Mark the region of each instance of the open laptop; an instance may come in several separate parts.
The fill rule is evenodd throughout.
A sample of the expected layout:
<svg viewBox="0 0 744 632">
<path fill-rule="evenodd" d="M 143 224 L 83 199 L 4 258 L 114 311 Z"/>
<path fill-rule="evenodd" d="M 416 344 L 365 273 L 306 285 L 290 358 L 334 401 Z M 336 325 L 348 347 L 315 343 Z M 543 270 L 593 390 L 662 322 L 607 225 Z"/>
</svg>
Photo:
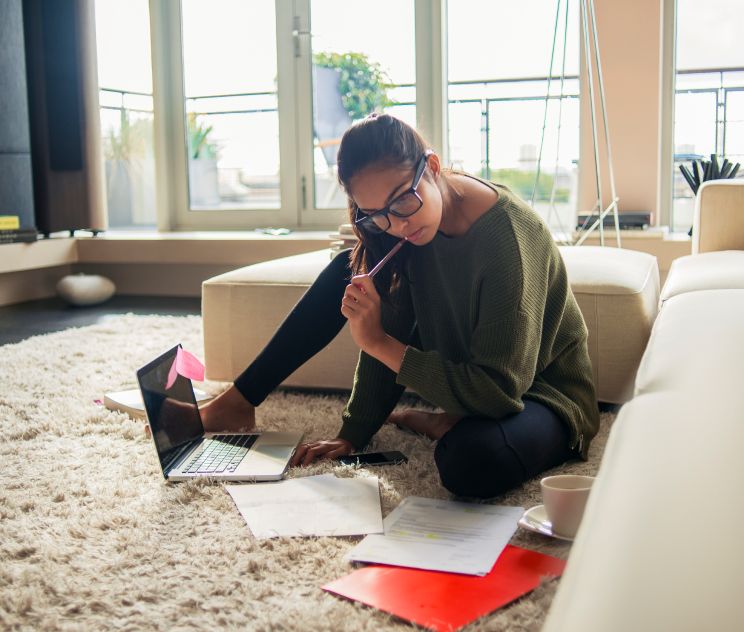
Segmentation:
<svg viewBox="0 0 744 632">
<path fill-rule="evenodd" d="M 205 432 L 197 405 L 191 380 L 176 373 L 174 381 L 172 372 L 179 344 L 137 371 L 137 375 L 153 440 L 165 479 L 169 481 L 181 481 L 203 476 L 230 481 L 268 481 L 281 479 L 303 434 L 296 432 L 265 432 L 245 434 L 214 434 Z M 170 374 L 172 383 L 168 389 Z"/>
</svg>

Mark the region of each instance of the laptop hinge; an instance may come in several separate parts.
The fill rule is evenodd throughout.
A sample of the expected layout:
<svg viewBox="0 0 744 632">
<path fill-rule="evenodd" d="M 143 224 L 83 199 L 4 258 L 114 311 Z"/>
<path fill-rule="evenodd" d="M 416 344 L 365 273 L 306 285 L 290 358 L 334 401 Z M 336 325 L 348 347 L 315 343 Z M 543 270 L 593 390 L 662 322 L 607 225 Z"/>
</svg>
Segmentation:
<svg viewBox="0 0 744 632">
<path fill-rule="evenodd" d="M 200 439 L 193 440 L 182 447 L 164 466 L 163 469 L 166 478 L 172 470 L 177 468 L 181 463 L 186 455 L 193 448 L 203 441 L 203 437 L 198 438 Z"/>
</svg>

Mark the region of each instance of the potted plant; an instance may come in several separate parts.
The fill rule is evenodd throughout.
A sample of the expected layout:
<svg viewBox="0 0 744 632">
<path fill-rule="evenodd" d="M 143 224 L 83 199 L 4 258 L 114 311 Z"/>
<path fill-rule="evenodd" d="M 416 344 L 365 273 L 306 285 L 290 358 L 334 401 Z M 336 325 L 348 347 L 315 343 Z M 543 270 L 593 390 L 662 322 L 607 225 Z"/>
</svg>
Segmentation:
<svg viewBox="0 0 744 632">
<path fill-rule="evenodd" d="M 207 126 L 199 119 L 195 113 L 188 113 L 187 118 L 187 130 L 189 169 L 189 181 L 190 201 L 192 206 L 200 207 L 220 205 L 220 198 L 217 161 L 218 157 L 218 149 L 215 143 L 211 142 L 209 137 L 213 130 L 211 125 Z"/>
<path fill-rule="evenodd" d="M 689 169 L 683 164 L 678 165 L 680 170 L 695 196 L 701 184 L 707 181 L 721 179 L 732 179 L 736 177 L 740 167 L 739 163 L 731 163 L 725 157 L 719 167 L 718 159 L 715 154 L 711 154 L 709 162 L 701 159 L 692 161 L 692 167 Z M 688 235 L 692 237 L 692 226 L 689 230 Z"/>
<path fill-rule="evenodd" d="M 326 208 L 345 205 L 345 199 L 336 182 L 335 172 L 337 153 L 341 137 L 352 122 L 394 104 L 387 94 L 390 83 L 379 64 L 370 61 L 366 54 L 351 52 L 345 53 L 319 52 L 313 55 L 313 123 L 317 147 L 322 153 L 329 171 L 325 176 L 316 176 L 316 196 L 320 207 Z"/>
<path fill-rule="evenodd" d="M 155 196 L 152 119 L 147 118 L 138 118 L 131 121 L 128 109 L 121 109 L 119 127 L 109 129 L 103 140 L 103 149 L 105 164 L 108 216 L 109 226 L 117 227 L 146 224 L 154 221 L 155 211 Z"/>
<path fill-rule="evenodd" d="M 354 52 L 341 53 L 325 52 L 318 52 L 313 55 L 313 62 L 316 67 L 334 69 L 338 74 L 338 90 L 344 107 L 352 120 L 358 120 L 375 111 L 381 111 L 395 103 L 389 99 L 387 92 L 390 82 L 379 63 L 371 62 L 366 54 Z"/>
</svg>

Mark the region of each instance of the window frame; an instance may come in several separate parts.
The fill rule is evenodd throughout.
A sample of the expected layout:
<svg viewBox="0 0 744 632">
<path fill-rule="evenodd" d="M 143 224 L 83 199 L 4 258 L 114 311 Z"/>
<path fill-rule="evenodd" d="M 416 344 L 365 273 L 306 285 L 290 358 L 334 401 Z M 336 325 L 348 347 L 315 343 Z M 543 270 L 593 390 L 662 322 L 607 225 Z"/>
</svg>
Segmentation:
<svg viewBox="0 0 744 632">
<path fill-rule="evenodd" d="M 320 209 L 315 206 L 314 154 L 312 124 L 312 99 L 311 0 L 275 0 L 281 207 L 269 209 L 189 210 L 188 161 L 185 139 L 185 113 L 181 17 L 181 1 L 150 0 L 156 178 L 157 226 L 159 230 L 240 230 L 269 226 L 281 226 L 296 230 L 334 229 L 348 220 L 347 209 Z M 444 44 L 446 17 L 446 0 L 413 0 L 415 17 L 416 85 L 417 126 L 445 159 L 447 131 L 446 48 Z"/>
</svg>

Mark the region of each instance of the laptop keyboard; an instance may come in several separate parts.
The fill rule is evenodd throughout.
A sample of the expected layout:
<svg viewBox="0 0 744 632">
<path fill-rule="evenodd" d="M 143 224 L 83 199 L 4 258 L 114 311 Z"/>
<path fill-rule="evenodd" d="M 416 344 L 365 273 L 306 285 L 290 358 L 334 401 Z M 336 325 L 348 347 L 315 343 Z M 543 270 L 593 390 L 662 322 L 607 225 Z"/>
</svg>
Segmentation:
<svg viewBox="0 0 744 632">
<path fill-rule="evenodd" d="M 215 435 L 204 442 L 204 448 L 184 467 L 183 472 L 189 474 L 213 474 L 233 472 L 248 452 L 259 436 L 251 433 L 251 435 Z"/>
</svg>

